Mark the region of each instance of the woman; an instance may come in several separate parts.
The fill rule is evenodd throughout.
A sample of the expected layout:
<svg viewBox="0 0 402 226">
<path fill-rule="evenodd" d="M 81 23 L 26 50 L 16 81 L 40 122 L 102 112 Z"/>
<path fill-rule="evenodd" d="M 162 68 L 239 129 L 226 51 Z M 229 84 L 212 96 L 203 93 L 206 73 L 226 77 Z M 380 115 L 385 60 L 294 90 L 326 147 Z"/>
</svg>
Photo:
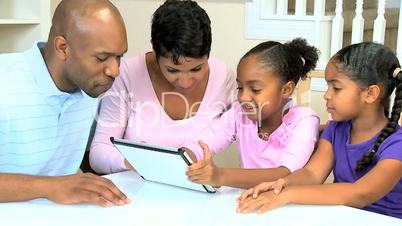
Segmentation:
<svg viewBox="0 0 402 226">
<path fill-rule="evenodd" d="M 196 2 L 190 1 L 167 1 L 156 10 L 152 20 L 151 39 L 153 51 L 142 54 L 123 60 L 120 67 L 121 73 L 110 90 L 105 95 L 102 101 L 94 139 L 91 145 L 90 160 L 91 167 L 98 173 L 112 173 L 126 170 L 131 167 L 110 141 L 110 137 L 116 137 L 156 144 L 180 147 L 186 140 L 194 138 L 198 133 L 216 120 L 228 107 L 234 98 L 236 84 L 234 72 L 223 63 L 215 58 L 209 56 L 211 45 L 211 32 L 209 16 Z"/>
</svg>

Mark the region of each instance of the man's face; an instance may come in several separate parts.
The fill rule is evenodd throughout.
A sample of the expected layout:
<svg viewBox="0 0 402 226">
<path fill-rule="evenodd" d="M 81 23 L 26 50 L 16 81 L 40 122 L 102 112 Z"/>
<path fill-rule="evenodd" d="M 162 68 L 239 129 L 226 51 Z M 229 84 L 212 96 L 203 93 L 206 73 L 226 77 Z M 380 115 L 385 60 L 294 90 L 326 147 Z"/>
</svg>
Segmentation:
<svg viewBox="0 0 402 226">
<path fill-rule="evenodd" d="M 112 86 L 114 80 L 119 74 L 119 70 L 120 60 L 122 56 L 127 50 L 127 42 L 126 31 L 123 23 L 119 23 L 115 22 L 110 24 L 105 24 L 98 21 L 90 24 L 85 31 L 70 39 L 67 37 L 68 51 L 68 56 L 66 60 L 66 66 L 63 72 L 64 79 L 73 86 L 82 90 L 90 96 L 92 97 L 96 97 L 105 92 Z"/>
</svg>

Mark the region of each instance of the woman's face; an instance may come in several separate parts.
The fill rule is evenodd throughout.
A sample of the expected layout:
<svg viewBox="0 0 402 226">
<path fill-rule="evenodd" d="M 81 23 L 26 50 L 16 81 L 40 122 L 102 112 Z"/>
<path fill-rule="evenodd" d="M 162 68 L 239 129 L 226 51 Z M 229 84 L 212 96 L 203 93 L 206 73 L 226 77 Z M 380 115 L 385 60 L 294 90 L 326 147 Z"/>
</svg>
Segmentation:
<svg viewBox="0 0 402 226">
<path fill-rule="evenodd" d="M 184 57 L 180 56 L 178 60 L 178 64 L 175 64 L 170 57 L 166 57 L 160 56 L 158 62 L 160 69 L 164 77 L 175 87 L 176 91 L 183 94 L 187 94 L 194 90 L 195 87 L 208 76 L 209 72 L 208 57 L 196 58 Z"/>
</svg>

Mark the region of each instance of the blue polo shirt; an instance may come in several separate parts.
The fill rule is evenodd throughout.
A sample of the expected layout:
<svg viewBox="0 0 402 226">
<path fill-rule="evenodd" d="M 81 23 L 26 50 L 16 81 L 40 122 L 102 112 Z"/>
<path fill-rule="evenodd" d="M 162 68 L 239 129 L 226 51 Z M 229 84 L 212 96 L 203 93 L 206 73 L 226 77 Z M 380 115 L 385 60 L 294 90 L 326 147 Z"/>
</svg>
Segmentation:
<svg viewBox="0 0 402 226">
<path fill-rule="evenodd" d="M 83 157 L 91 125 L 96 109 L 96 99 L 90 97 L 81 91 L 70 93 L 60 91 L 53 82 L 39 49 L 45 44 L 39 42 L 34 44 L 32 48 L 22 53 L 0 54 L 0 173 L 18 173 L 36 175 L 46 175 L 51 176 L 72 174 L 77 172 Z"/>
</svg>

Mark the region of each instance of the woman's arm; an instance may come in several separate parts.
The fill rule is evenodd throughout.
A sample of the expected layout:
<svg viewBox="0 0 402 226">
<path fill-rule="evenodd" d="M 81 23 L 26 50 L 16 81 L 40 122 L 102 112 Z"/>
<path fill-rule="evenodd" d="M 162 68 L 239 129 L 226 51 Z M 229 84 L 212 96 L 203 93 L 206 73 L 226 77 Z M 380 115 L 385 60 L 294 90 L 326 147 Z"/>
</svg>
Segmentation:
<svg viewBox="0 0 402 226">
<path fill-rule="evenodd" d="M 129 116 L 130 108 L 130 101 L 129 92 L 127 87 L 124 78 L 127 77 L 123 61 L 122 63 L 121 74 L 115 81 L 112 87 L 102 98 L 100 105 L 100 110 L 98 118 L 96 120 L 96 130 L 90 148 L 90 166 L 98 173 L 108 174 L 110 173 L 122 171 L 127 169 L 124 158 L 120 153 L 113 145 L 110 140 L 110 137 L 114 137 L 123 138 L 126 128 Z"/>
<path fill-rule="evenodd" d="M 222 114 L 220 118 L 216 120 L 210 125 L 199 133 L 195 139 L 187 140 L 183 145 L 187 152 L 192 151 L 188 154 L 193 158 L 194 157 L 198 161 L 205 159 L 203 149 L 198 142 L 201 141 L 207 144 L 210 151 L 213 155 L 218 153 L 227 149 L 230 144 L 236 139 L 236 125 L 237 109 L 238 105 L 235 104 L 226 112 Z"/>
</svg>

